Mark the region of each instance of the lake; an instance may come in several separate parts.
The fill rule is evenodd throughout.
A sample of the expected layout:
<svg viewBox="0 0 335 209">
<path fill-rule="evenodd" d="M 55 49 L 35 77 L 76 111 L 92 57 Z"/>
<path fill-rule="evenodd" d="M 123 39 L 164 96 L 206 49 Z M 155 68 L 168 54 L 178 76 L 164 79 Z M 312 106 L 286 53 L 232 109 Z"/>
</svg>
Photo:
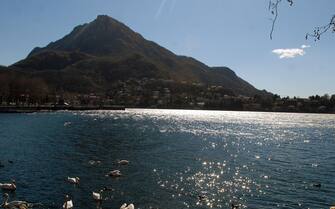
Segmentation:
<svg viewBox="0 0 335 209">
<path fill-rule="evenodd" d="M 0 114 L 0 160 L 4 166 L 0 171 L 0 182 L 6 182 L 15 179 L 18 187 L 16 193 L 10 193 L 10 200 L 17 199 L 43 203 L 45 208 L 60 208 L 63 203 L 64 195 L 68 194 L 72 197 L 75 208 L 119 208 L 123 202 L 134 203 L 136 208 L 149 209 L 218 208 L 231 208 L 231 203 L 240 204 L 242 208 L 328 208 L 335 203 L 335 115 L 319 114 L 272 113 L 252 112 L 169 110 L 128 109 L 124 111 L 103 111 L 59 112 L 24 114 Z M 103 186 L 114 190 L 105 192 L 102 205 L 98 205 L 93 201 L 91 192 L 100 190 Z M 104 176 L 110 171 L 118 168 L 123 174 L 119 179 Z M 80 183 L 77 187 L 66 182 L 67 176 L 80 178 Z M 122 159 L 130 160 L 129 165 L 122 166 L 115 163 Z M 92 160 L 102 162 L 94 165 Z"/>
</svg>

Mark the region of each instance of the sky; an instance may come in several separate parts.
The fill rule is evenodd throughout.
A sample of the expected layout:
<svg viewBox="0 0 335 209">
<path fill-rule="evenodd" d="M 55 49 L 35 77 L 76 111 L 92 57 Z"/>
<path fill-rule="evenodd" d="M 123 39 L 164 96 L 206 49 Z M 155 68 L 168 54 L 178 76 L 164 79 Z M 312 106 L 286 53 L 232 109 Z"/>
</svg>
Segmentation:
<svg viewBox="0 0 335 209">
<path fill-rule="evenodd" d="M 100 0 L 0 0 L 0 65 L 10 65 L 26 57 L 29 52 L 36 46 L 44 46 L 61 38 L 68 33 L 77 25 L 92 21 L 100 14 L 105 14 L 117 19 L 141 34 L 147 39 L 157 43 L 179 55 L 191 56 L 210 66 L 226 66 L 232 69 L 242 78 L 249 82 L 257 88 L 262 89 L 284 96 L 291 96 L 305 97 L 312 95 L 335 94 L 335 71 L 334 67 L 335 49 L 335 34 L 327 33 L 317 43 L 312 39 L 305 41 L 305 32 L 312 32 L 314 27 L 326 24 L 335 12 L 335 0 L 295 0 L 292 8 L 283 0 L 273 35 L 273 40 L 269 38 L 271 26 L 271 14 L 268 9 L 269 0 Z"/>
</svg>

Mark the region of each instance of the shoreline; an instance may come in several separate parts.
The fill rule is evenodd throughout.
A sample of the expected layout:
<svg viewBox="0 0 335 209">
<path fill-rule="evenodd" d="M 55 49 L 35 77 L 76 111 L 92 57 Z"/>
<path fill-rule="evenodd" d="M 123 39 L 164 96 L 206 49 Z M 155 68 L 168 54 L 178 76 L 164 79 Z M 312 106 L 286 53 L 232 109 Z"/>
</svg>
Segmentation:
<svg viewBox="0 0 335 209">
<path fill-rule="evenodd" d="M 335 112 L 303 112 L 291 111 L 293 112 L 285 111 L 275 111 L 257 110 L 240 110 L 222 109 L 199 109 L 181 108 L 153 108 L 147 107 L 149 108 L 139 107 L 126 107 L 126 110 L 133 109 L 153 110 L 178 110 L 183 111 L 181 110 L 190 111 L 198 111 L 196 110 L 203 111 L 214 111 L 233 112 L 246 112 L 265 113 L 282 113 L 287 114 L 291 113 L 298 114 L 314 114 L 331 115 L 335 115 Z"/>
<path fill-rule="evenodd" d="M 119 105 L 114 105 L 116 106 L 52 106 L 54 107 L 48 106 L 40 106 L 32 107 L 26 106 L 19 107 L 21 106 L 0 106 L 0 113 L 29 113 L 42 112 L 65 111 L 78 111 L 101 110 L 121 110 L 125 111 L 127 109 L 148 109 L 159 110 L 157 109 L 166 110 L 190 110 L 211 111 L 223 111 L 246 112 L 255 112 L 278 113 L 285 113 L 308 114 L 325 114 L 334 115 L 335 113 L 335 112 L 309 112 L 287 111 L 278 111 L 256 110 L 242 110 L 220 109 L 202 109 L 180 108 L 162 108 L 140 107 L 127 107 Z"/>
<path fill-rule="evenodd" d="M 61 110 L 76 111 L 95 110 L 123 110 L 127 109 L 123 106 L 39 106 L 33 107 L 25 106 L 0 106 L 0 113 L 30 113 L 48 111 L 63 111 Z"/>
</svg>

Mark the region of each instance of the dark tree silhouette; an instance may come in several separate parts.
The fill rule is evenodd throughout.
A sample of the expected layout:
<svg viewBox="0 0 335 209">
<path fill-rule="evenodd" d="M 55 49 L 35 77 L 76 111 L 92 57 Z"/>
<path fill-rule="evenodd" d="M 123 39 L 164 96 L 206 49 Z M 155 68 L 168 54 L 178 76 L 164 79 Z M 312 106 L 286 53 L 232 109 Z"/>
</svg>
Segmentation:
<svg viewBox="0 0 335 209">
<path fill-rule="evenodd" d="M 306 37 L 305 35 L 306 40 L 309 38 L 314 38 L 314 41 L 316 41 L 320 40 L 321 36 L 322 35 L 327 32 L 332 31 L 330 32 L 335 32 L 335 14 L 333 14 L 328 23 L 322 26 L 315 27 L 312 33 L 306 33 Z M 269 3 L 269 10 L 273 16 L 272 21 L 272 23 L 270 33 L 270 39 L 272 39 L 275 26 L 279 13 L 278 8 L 279 10 L 279 5 L 284 1 L 282 0 L 270 0 Z M 283 0 L 285 1 L 290 5 L 288 6 L 293 6 L 294 0 Z"/>
</svg>

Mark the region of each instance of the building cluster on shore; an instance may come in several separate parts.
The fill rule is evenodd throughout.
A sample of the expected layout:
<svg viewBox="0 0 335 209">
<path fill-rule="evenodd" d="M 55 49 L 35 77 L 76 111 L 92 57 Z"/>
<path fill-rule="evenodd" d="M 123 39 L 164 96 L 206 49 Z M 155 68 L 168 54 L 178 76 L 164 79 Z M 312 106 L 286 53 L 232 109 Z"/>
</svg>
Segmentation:
<svg viewBox="0 0 335 209">
<path fill-rule="evenodd" d="M 282 98 L 277 95 L 267 94 L 261 95 L 247 96 L 237 95 L 231 90 L 222 86 L 209 86 L 199 83 L 176 82 L 172 80 L 154 79 L 145 78 L 141 79 L 131 78 L 125 81 L 120 81 L 114 82 L 112 86 L 107 92 L 101 93 L 71 93 L 59 91 L 51 94 L 50 92 L 32 96 L 27 92 L 20 92 L 20 94 L 10 95 L 0 95 L 0 102 L 1 106 L 29 107 L 40 106 L 47 108 L 56 106 L 60 108 L 67 106 L 79 109 L 88 109 L 97 108 L 106 109 L 117 106 L 131 108 L 170 108 L 193 109 L 229 110 L 252 111 L 296 112 L 319 113 L 335 113 L 335 95 L 311 96 L 308 98 L 292 98 L 286 97 Z"/>
</svg>

